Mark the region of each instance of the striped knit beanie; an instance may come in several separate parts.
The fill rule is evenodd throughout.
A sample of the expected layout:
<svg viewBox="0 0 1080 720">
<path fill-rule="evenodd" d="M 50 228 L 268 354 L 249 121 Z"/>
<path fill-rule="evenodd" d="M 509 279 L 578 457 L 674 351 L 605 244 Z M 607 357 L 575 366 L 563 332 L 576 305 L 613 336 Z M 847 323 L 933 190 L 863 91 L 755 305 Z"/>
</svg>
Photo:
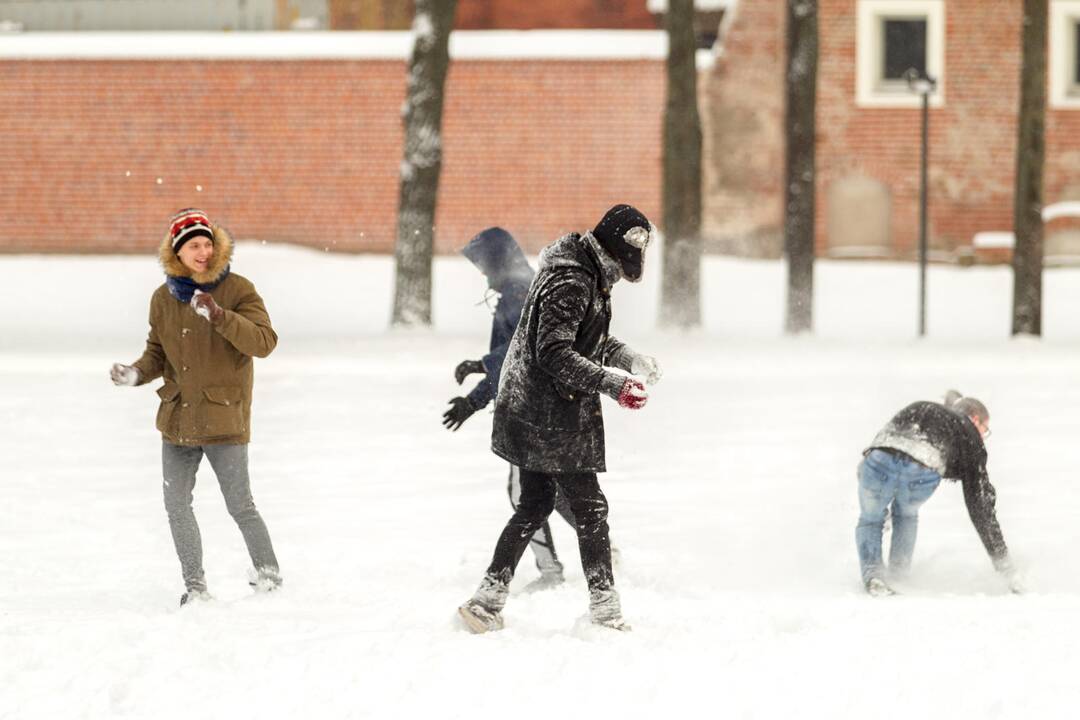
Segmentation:
<svg viewBox="0 0 1080 720">
<path fill-rule="evenodd" d="M 170 240 L 174 253 L 178 253 L 181 247 L 189 240 L 195 237 L 201 236 L 213 239 L 213 230 L 208 217 L 205 212 L 191 207 L 177 212 L 170 220 Z"/>
</svg>

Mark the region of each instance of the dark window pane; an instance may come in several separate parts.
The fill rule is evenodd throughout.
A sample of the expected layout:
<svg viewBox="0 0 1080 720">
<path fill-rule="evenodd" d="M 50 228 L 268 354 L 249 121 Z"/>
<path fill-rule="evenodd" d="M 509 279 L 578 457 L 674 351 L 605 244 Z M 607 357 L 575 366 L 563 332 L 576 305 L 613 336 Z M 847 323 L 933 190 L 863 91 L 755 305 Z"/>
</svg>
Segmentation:
<svg viewBox="0 0 1080 720">
<path fill-rule="evenodd" d="M 1076 43 L 1073 48 L 1073 55 L 1074 75 L 1073 82 L 1076 84 L 1080 84 L 1080 22 L 1077 22 L 1074 27 L 1075 31 Z"/>
<path fill-rule="evenodd" d="M 926 37 L 927 23 L 925 19 L 905 19 L 901 20 L 885 20 L 883 24 L 884 28 L 884 80 L 901 80 L 908 69 L 913 68 L 919 71 L 921 77 L 926 75 Z"/>
</svg>

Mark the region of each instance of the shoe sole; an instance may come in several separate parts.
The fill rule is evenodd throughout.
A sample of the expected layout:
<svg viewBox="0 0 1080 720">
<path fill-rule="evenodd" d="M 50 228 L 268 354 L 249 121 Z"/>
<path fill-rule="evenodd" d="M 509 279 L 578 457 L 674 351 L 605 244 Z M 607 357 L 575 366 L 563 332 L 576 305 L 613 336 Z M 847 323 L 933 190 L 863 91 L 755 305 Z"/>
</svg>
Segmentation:
<svg viewBox="0 0 1080 720">
<path fill-rule="evenodd" d="M 458 613 L 464 622 L 468 630 L 474 634 L 483 634 L 492 631 L 502 629 L 501 625 L 495 628 L 489 627 L 487 623 L 482 619 L 473 614 L 465 605 L 458 608 Z"/>
</svg>

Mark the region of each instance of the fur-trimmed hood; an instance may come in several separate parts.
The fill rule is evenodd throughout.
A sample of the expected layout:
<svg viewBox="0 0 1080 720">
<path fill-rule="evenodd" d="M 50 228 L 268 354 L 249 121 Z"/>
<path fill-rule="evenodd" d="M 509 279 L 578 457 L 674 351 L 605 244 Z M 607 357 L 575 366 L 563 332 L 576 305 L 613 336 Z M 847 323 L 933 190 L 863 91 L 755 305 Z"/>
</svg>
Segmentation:
<svg viewBox="0 0 1080 720">
<path fill-rule="evenodd" d="M 228 232 L 223 227 L 213 226 L 214 242 L 214 252 L 206 271 L 198 273 L 192 273 L 180 260 L 172 248 L 170 234 L 166 233 L 159 248 L 159 261 L 166 275 L 177 277 L 190 277 L 195 283 L 200 285 L 212 283 L 220 278 L 228 266 L 232 258 L 233 244 Z"/>
</svg>

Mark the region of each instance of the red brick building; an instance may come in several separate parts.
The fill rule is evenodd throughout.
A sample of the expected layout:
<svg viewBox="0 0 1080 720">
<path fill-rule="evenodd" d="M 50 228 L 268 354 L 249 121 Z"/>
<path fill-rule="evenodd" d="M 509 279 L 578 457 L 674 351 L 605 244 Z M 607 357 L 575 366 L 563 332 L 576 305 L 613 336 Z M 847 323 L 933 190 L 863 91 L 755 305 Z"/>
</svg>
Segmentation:
<svg viewBox="0 0 1080 720">
<path fill-rule="evenodd" d="M 411 37 L 408 33 L 338 33 L 220 34 L 12 35 L 0 47 L 0 127 L 5 128 L 0 160 L 0 251 L 131 251 L 155 248 L 168 217 L 179 207 L 201 206 L 241 238 L 301 243 L 328 250 L 390 252 L 395 239 L 403 129 L 400 117 Z M 460 246 L 485 225 L 502 224 L 534 251 L 565 231 L 590 227 L 614 202 L 631 202 L 658 218 L 665 51 L 662 33 L 593 33 L 585 43 L 579 33 L 454 33 L 443 125 L 444 155 L 436 222 L 437 249 L 444 252 Z"/>
<path fill-rule="evenodd" d="M 520 0 L 457 0 L 455 28 L 461 30 L 602 29 L 657 29 L 658 17 L 647 9 L 646 0 L 534 0 L 527 2 Z M 409 28 L 415 4 L 410 0 L 330 0 L 330 27 L 335 30 L 400 30 Z"/>
<path fill-rule="evenodd" d="M 885 248 L 884 254 L 909 255 L 917 241 L 921 101 L 896 76 L 903 65 L 919 64 L 939 81 L 930 109 L 929 208 L 931 246 L 947 257 L 969 253 L 976 232 L 1011 230 L 1020 72 L 1022 0 L 819 0 L 817 241 L 820 251 L 839 255 Z M 707 163 L 707 230 L 722 246 L 769 254 L 778 253 L 782 219 L 784 0 L 742 0 L 723 38 L 724 51 L 703 87 L 712 148 Z M 1049 103 L 1047 113 L 1045 203 L 1080 199 L 1080 66 L 1077 47 L 1080 24 L 1080 1 L 1058 0 L 1051 3 Z M 1048 226 L 1048 244 L 1067 221 Z"/>
</svg>

